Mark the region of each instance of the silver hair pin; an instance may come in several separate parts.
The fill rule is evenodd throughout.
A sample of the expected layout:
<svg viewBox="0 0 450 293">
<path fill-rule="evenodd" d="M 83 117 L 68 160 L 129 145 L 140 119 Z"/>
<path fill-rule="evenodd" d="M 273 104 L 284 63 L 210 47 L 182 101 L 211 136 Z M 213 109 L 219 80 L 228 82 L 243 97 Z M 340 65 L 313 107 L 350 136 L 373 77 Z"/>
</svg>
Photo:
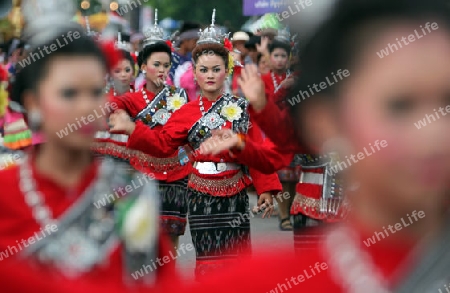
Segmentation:
<svg viewBox="0 0 450 293">
<path fill-rule="evenodd" d="M 144 34 L 146 38 L 144 41 L 144 47 L 158 42 L 164 42 L 164 33 L 163 29 L 158 26 L 158 9 L 155 9 L 155 18 L 154 25 L 151 27 L 145 30 Z"/>
<path fill-rule="evenodd" d="M 222 44 L 222 41 L 226 38 L 228 38 L 229 33 L 227 34 L 222 34 L 219 29 L 215 29 L 215 25 L 216 9 L 213 9 L 212 20 L 211 24 L 209 27 L 199 31 L 199 39 L 196 44 L 202 44 L 211 43 Z"/>
</svg>

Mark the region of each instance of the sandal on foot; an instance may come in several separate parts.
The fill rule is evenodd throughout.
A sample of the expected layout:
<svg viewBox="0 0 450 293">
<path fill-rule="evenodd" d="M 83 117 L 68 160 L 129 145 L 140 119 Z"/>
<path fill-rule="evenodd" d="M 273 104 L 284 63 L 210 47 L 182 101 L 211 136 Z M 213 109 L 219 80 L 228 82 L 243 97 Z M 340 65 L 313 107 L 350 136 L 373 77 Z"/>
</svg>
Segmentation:
<svg viewBox="0 0 450 293">
<path fill-rule="evenodd" d="M 292 225 L 290 221 L 290 220 L 289 216 L 288 218 L 281 219 L 279 225 L 280 230 L 283 231 L 292 231 L 293 229 Z"/>
</svg>

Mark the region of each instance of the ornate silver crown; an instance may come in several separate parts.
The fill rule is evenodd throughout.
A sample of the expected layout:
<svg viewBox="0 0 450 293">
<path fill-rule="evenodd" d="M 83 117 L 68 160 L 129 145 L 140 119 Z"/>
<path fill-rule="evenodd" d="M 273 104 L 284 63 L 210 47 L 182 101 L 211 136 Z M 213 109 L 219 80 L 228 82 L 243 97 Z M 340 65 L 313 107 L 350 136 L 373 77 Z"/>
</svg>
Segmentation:
<svg viewBox="0 0 450 293">
<path fill-rule="evenodd" d="M 144 47 L 158 42 L 164 42 L 164 30 L 160 27 L 158 25 L 158 11 L 159 10 L 155 9 L 155 18 L 154 25 L 144 31 L 144 34 L 146 38 L 143 43 Z"/>
<path fill-rule="evenodd" d="M 215 28 L 215 19 L 216 9 L 213 9 L 212 20 L 211 25 L 203 30 L 200 29 L 199 34 L 199 39 L 197 42 L 197 44 L 215 43 L 219 44 L 223 44 L 223 40 L 228 37 L 229 33 L 227 34 L 222 34 L 220 30 L 221 29 Z"/>
<path fill-rule="evenodd" d="M 69 0 L 23 0 L 21 6 L 25 23 L 24 32 L 24 36 L 28 41 L 31 47 L 34 48 L 46 43 L 59 36 L 60 33 L 72 29 L 82 31 L 82 29 L 80 25 L 72 20 L 76 12 L 76 9 L 73 1 Z"/>
<path fill-rule="evenodd" d="M 131 44 L 126 42 L 122 41 L 121 33 L 119 32 L 118 31 L 118 36 L 117 40 L 115 44 L 116 48 L 120 50 L 124 50 L 128 52 L 131 52 L 132 50 Z"/>
<path fill-rule="evenodd" d="M 289 43 L 291 42 L 291 36 L 287 28 L 285 28 L 283 29 L 278 31 L 278 33 L 276 37 L 275 35 L 275 39 L 282 42 Z"/>
</svg>

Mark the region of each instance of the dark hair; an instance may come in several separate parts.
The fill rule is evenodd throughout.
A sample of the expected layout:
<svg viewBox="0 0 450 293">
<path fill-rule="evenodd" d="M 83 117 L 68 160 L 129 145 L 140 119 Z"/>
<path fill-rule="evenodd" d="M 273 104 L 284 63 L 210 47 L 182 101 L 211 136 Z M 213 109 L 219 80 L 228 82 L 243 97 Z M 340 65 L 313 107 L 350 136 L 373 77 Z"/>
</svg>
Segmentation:
<svg viewBox="0 0 450 293">
<path fill-rule="evenodd" d="M 220 44 L 208 43 L 206 44 L 201 44 L 196 46 L 192 52 L 193 63 L 196 64 L 199 57 L 202 55 L 214 54 L 220 56 L 224 61 L 226 70 L 228 68 L 229 58 L 229 51 L 222 45 Z"/>
<path fill-rule="evenodd" d="M 275 49 L 280 48 L 286 51 L 287 55 L 289 56 L 291 51 L 291 47 L 290 44 L 276 40 L 274 40 L 268 47 L 269 53 L 272 53 Z"/>
<path fill-rule="evenodd" d="M 51 61 L 58 57 L 77 57 L 81 56 L 86 57 L 94 57 L 99 60 L 107 72 L 108 68 L 107 61 L 102 51 L 92 38 L 83 35 L 83 32 L 77 32 L 80 34 L 78 38 L 61 46 L 56 50 L 49 53 L 44 53 L 42 48 L 49 47 L 56 44 L 56 39 L 53 39 L 47 43 L 40 46 L 36 49 L 30 51 L 28 56 L 17 64 L 16 70 L 18 70 L 15 80 L 12 86 L 11 100 L 23 105 L 23 94 L 27 91 L 37 91 L 41 81 L 45 79 L 49 72 L 49 65 Z"/>
<path fill-rule="evenodd" d="M 296 68 L 301 74 L 291 92 L 285 97 L 290 106 L 293 117 L 301 117 L 302 113 L 307 110 L 310 101 L 323 96 L 331 101 L 338 101 L 340 88 L 347 80 L 342 81 L 321 91 L 321 95 L 312 95 L 303 102 L 295 101 L 291 98 L 298 96 L 300 92 L 308 92 L 308 86 L 322 82 L 329 76 L 339 70 L 351 70 L 355 68 L 362 52 L 366 50 L 367 45 L 374 41 L 372 40 L 391 27 L 394 22 L 403 22 L 418 26 L 427 22 L 439 21 L 439 27 L 450 28 L 449 21 L 449 6 L 447 0 L 364 0 L 340 0 L 329 18 L 320 25 L 310 39 L 302 41 L 304 45 L 299 52 L 299 66 Z M 298 133 L 304 133 L 304 129 L 300 129 Z M 295 124 L 300 127 L 304 127 L 304 125 Z"/>
<path fill-rule="evenodd" d="M 245 44 L 245 48 L 250 49 L 255 49 L 256 51 L 256 44 L 261 44 L 261 36 L 250 36 L 249 41 L 248 40 Z"/>
<path fill-rule="evenodd" d="M 129 61 L 132 68 L 133 72 L 135 71 L 135 62 L 132 56 L 131 57 L 131 53 L 125 50 L 121 50 L 121 51 L 123 58 Z"/>
<path fill-rule="evenodd" d="M 139 53 L 138 60 L 138 64 L 139 68 L 144 64 L 146 63 L 153 53 L 159 52 L 163 52 L 168 54 L 171 61 L 172 54 L 171 49 L 165 42 L 156 42 L 156 43 L 145 46 L 141 52 Z"/>
</svg>

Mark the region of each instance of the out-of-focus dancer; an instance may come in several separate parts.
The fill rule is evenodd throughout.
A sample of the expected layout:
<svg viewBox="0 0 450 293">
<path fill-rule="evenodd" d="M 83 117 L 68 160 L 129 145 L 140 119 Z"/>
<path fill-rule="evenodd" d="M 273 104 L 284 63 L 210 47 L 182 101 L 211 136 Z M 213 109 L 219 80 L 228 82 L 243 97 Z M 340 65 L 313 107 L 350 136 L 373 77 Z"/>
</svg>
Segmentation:
<svg viewBox="0 0 450 293">
<path fill-rule="evenodd" d="M 262 76 L 265 86 L 266 93 L 276 99 L 282 99 L 293 83 L 294 79 L 294 74 L 288 69 L 291 50 L 290 37 L 289 33 L 286 35 L 287 31 L 282 30 L 280 35 L 280 31 L 275 40 L 269 44 L 267 49 L 269 53 L 269 63 L 271 68 L 270 72 Z M 278 171 L 278 175 L 283 185 L 283 192 L 287 192 L 289 195 L 289 200 L 284 200 L 279 202 L 279 217 L 280 221 L 279 228 L 284 231 L 289 231 L 293 229 L 290 219 L 290 215 L 289 210 L 295 194 L 295 184 L 298 182 L 300 167 L 294 163 L 289 166 L 285 166 L 282 170 Z"/>
<path fill-rule="evenodd" d="M 28 123 L 45 134 L 46 142 L 36 147 L 17 165 L 0 172 L 2 191 L 0 198 L 0 232 L 1 270 L 0 286 L 4 292 L 43 292 L 48 284 L 62 292 L 107 292 L 147 291 L 160 286 L 164 279 L 174 277 L 174 263 L 156 264 L 157 259 L 170 256 L 169 246 L 160 235 L 158 216 L 159 203 L 156 186 L 146 176 L 137 174 L 131 176 L 120 164 L 107 160 L 101 162 L 93 158 L 90 148 L 96 132 L 103 120 L 83 117 L 94 117 L 99 108 L 105 107 L 104 76 L 115 64 L 109 63 L 100 45 L 84 34 L 77 24 L 66 21 L 73 14 L 71 1 L 44 1 L 24 2 L 23 10 L 27 23 L 26 35 L 36 60 L 20 70 L 13 88 L 13 98 L 24 106 Z M 71 122 L 82 126 L 63 137 L 57 134 Z M 45 48 L 55 47 L 58 41 L 64 45 L 46 55 Z M 24 277 L 21 283 L 17 276 Z"/>
<path fill-rule="evenodd" d="M 119 32 L 118 38 L 115 44 L 116 51 L 110 52 L 109 55 L 116 55 L 109 58 L 119 59 L 116 63 L 115 67 L 109 72 L 109 79 L 105 91 L 108 95 L 110 102 L 111 108 L 117 109 L 118 105 L 114 100 L 119 96 L 129 93 L 134 93 L 134 86 L 133 82 L 135 74 L 135 62 L 130 53 L 131 45 L 121 40 L 121 36 Z M 92 147 L 92 149 L 96 154 L 117 159 L 120 161 L 129 162 L 130 158 L 130 155 L 126 147 L 126 136 L 119 134 L 110 134 L 108 124 L 106 122 L 108 117 L 103 117 L 105 121 L 103 129 L 95 134 L 96 140 Z"/>
<path fill-rule="evenodd" d="M 332 161 L 330 154 L 321 155 L 317 154 L 304 154 L 306 148 L 296 144 L 296 154 L 289 167 L 279 171 L 280 180 L 285 183 L 284 190 L 289 192 L 291 201 L 284 201 L 280 203 L 280 228 L 286 228 L 283 224 L 288 223 L 289 216 L 283 216 L 290 214 L 294 216 L 294 245 L 297 251 L 301 252 L 315 242 L 320 240 L 321 235 L 317 235 L 310 229 L 304 228 L 317 226 L 323 222 L 333 222 L 341 220 L 345 215 L 345 210 L 342 206 L 344 193 L 341 182 L 330 170 Z M 279 138 L 279 129 L 277 123 L 268 123 L 266 117 L 283 117 L 290 104 L 296 101 L 285 99 L 294 83 L 295 74 L 289 69 L 288 61 L 292 49 L 291 36 L 286 29 L 280 31 L 273 42 L 269 44 L 267 50 L 269 54 L 271 70 L 268 74 L 261 76 L 264 82 L 266 95 L 272 104 L 254 115 L 267 136 L 279 145 L 284 146 L 291 144 L 286 138 Z M 294 41 L 293 46 L 298 46 Z"/>
<path fill-rule="evenodd" d="M 441 292 L 447 291 L 450 268 L 449 192 L 450 172 L 450 125 L 448 117 L 450 85 L 450 36 L 449 9 L 447 1 L 385 0 L 364 1 L 340 0 L 332 13 L 305 43 L 300 53 L 301 77 L 286 100 L 313 89 L 314 94 L 292 105 L 292 118 L 298 130 L 300 142 L 307 147 L 323 146 L 323 154 L 334 148 L 341 159 L 340 172 L 349 186 L 359 186 L 346 194 L 352 206 L 348 221 L 329 227 L 323 242 L 293 261 L 291 255 L 271 252 L 221 274 L 191 292 L 206 292 L 212 288 L 217 292 L 262 292 L 287 290 L 297 292 Z M 248 68 L 241 86 L 255 94 L 246 96 L 252 101 L 256 111 L 261 111 L 265 105 L 263 84 L 255 68 Z M 217 283 L 224 279 L 237 287 L 217 288 Z M 266 278 L 260 278 L 259 268 L 270 268 Z M 425 123 L 426 127 L 418 127 L 418 121 Z M 314 90 L 314 85 L 320 86 L 320 92 Z M 427 115 L 436 119 L 427 121 Z"/>
<path fill-rule="evenodd" d="M 134 92 L 134 80 L 136 68 L 135 67 L 136 63 L 131 51 L 132 49 L 131 44 L 128 43 L 122 40 L 119 32 L 117 43 L 116 41 L 116 47 L 120 50 L 122 54 L 122 58 L 115 68 L 111 71 L 112 85 L 110 90 L 114 96 L 120 96 L 126 93 Z"/>
</svg>

